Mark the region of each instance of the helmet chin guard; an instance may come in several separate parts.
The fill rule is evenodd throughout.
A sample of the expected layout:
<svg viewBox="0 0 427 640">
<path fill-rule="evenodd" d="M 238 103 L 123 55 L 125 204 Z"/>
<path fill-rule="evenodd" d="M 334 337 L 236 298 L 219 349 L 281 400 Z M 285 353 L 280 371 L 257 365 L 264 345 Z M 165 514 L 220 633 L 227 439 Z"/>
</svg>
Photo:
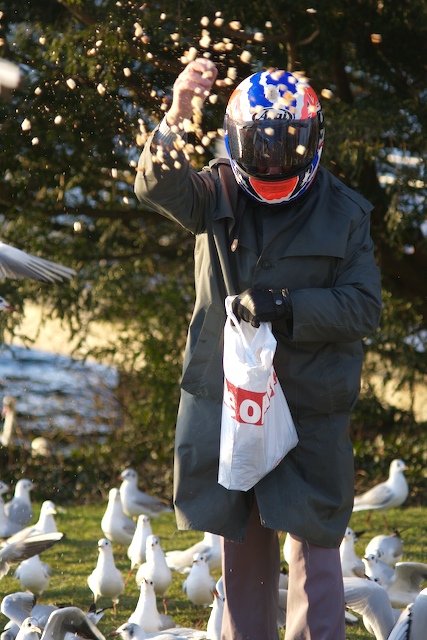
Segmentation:
<svg viewBox="0 0 427 640">
<path fill-rule="evenodd" d="M 317 95 L 303 76 L 279 70 L 258 72 L 243 80 L 235 89 L 229 100 L 224 118 L 225 144 L 236 180 L 247 193 L 259 202 L 271 204 L 288 203 L 303 194 L 312 182 L 318 169 L 324 138 L 324 125 L 323 114 Z"/>
</svg>

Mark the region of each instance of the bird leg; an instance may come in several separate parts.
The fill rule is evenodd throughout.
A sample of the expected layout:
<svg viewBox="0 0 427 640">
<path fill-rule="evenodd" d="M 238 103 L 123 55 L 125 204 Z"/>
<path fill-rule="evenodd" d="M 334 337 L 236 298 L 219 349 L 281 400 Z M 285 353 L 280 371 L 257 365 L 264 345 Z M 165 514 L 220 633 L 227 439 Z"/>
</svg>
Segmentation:
<svg viewBox="0 0 427 640">
<path fill-rule="evenodd" d="M 127 585 L 133 571 L 133 570 L 132 566 L 128 573 L 127 577 L 124 584 L 125 588 L 126 588 Z"/>
<path fill-rule="evenodd" d="M 168 615 L 167 604 L 166 598 L 164 597 L 163 596 L 162 600 L 164 608 L 164 611 L 165 615 Z"/>
</svg>

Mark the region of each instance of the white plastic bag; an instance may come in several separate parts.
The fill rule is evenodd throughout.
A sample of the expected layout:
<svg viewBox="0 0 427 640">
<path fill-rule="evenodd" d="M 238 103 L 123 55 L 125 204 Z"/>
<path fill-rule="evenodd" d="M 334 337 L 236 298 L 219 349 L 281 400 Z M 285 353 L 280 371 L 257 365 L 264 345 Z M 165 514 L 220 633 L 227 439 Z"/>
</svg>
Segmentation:
<svg viewBox="0 0 427 640">
<path fill-rule="evenodd" d="M 232 312 L 232 302 L 235 296 L 228 296 L 225 301 L 227 317 L 224 329 L 224 351 L 223 356 L 224 378 L 224 390 L 222 414 L 218 482 L 227 489 L 247 491 L 279 464 L 286 455 L 298 442 L 297 432 L 284 394 L 273 367 L 273 360 L 277 343 L 271 329 L 271 323 L 262 322 L 258 329 L 245 322 L 239 322 Z"/>
</svg>

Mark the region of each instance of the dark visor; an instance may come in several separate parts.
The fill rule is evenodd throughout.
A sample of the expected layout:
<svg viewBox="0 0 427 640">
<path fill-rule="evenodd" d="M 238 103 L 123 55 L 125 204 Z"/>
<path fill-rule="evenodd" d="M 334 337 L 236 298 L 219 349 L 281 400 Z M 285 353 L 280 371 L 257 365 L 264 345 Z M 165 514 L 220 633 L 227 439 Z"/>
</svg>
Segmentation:
<svg viewBox="0 0 427 640">
<path fill-rule="evenodd" d="M 229 152 L 232 158 L 244 172 L 251 176 L 267 180 L 281 180 L 298 175 L 311 164 L 317 152 L 319 136 L 319 117 L 310 118 L 303 120 L 277 120 L 271 119 L 239 123 L 232 120 L 225 115 L 224 128 L 228 135 Z"/>
</svg>

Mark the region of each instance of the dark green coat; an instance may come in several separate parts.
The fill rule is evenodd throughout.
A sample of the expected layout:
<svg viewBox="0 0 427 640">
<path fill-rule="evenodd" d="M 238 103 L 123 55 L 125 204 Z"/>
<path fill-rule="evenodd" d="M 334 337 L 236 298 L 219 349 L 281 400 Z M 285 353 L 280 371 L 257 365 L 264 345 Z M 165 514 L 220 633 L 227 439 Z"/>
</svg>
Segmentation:
<svg viewBox="0 0 427 640">
<path fill-rule="evenodd" d="M 169 171 L 153 160 L 149 140 L 140 158 L 135 191 L 139 199 L 180 224 L 195 235 L 195 272 L 196 300 L 189 329 L 181 382 L 182 392 L 176 429 L 174 500 L 179 528 L 214 532 L 236 541 L 244 538 L 253 492 L 228 491 L 217 483 L 221 409 L 223 385 L 222 364 L 222 340 L 225 317 L 224 298 L 248 288 L 290 288 L 294 312 L 293 330 L 290 336 L 285 322 L 272 323 L 277 342 L 275 367 L 289 404 L 299 434 L 299 443 L 272 472 L 256 485 L 255 492 L 262 520 L 267 527 L 288 532 L 328 548 L 339 546 L 351 514 L 353 500 L 354 472 L 353 450 L 349 437 L 349 416 L 358 396 L 363 353 L 361 340 L 378 327 L 381 310 L 380 273 L 375 263 L 369 227 L 372 205 L 321 168 L 306 198 L 301 198 L 292 205 L 259 205 L 251 199 L 243 199 L 243 211 L 236 225 L 235 216 L 239 188 L 236 183 L 227 160 L 214 161 L 200 173 L 193 170 L 181 155 L 178 169 L 166 154 L 162 161 L 169 164 Z M 239 244 L 234 254 L 230 248 L 238 226 Z"/>
</svg>

